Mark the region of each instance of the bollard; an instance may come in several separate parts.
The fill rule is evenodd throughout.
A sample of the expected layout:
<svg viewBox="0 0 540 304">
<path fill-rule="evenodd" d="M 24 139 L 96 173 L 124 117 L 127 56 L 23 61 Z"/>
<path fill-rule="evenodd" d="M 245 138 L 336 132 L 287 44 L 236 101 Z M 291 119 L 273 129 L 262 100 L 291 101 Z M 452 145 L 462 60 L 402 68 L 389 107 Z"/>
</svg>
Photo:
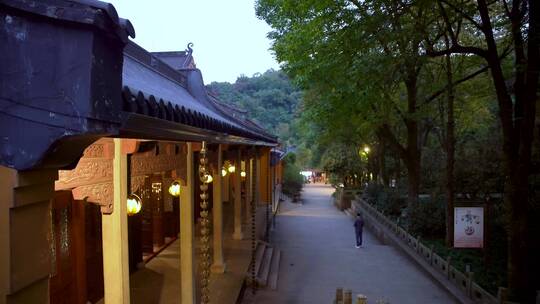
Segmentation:
<svg viewBox="0 0 540 304">
<path fill-rule="evenodd" d="M 430 265 L 433 265 L 434 255 L 434 245 L 432 245 L 434 244 L 430 245 L 430 259 L 429 261 Z"/>
<path fill-rule="evenodd" d="M 357 298 L 356 304 L 367 304 L 367 297 L 365 295 L 359 294 L 358 293 Z"/>
<path fill-rule="evenodd" d="M 342 303 L 343 301 L 343 289 L 341 288 L 337 288 L 336 291 L 336 302 L 338 303 Z"/>
<path fill-rule="evenodd" d="M 344 292 L 344 297 L 343 304 L 352 304 L 352 291 L 349 289 Z"/>
</svg>

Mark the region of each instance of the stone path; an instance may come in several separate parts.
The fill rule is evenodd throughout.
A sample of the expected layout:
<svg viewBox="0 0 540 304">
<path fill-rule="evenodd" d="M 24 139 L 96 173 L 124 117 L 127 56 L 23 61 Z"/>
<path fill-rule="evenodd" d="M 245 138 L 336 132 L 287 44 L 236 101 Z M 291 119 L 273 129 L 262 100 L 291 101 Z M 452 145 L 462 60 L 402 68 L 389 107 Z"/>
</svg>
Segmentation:
<svg viewBox="0 0 540 304">
<path fill-rule="evenodd" d="M 364 248 L 356 249 L 354 245 L 354 233 L 352 219 L 334 207 L 330 200 L 333 190 L 330 186 L 319 184 L 307 184 L 302 195 L 303 205 L 286 203 L 282 205 L 280 214 L 277 218 L 276 230 L 272 234 L 272 243 L 282 250 L 282 257 L 277 291 L 259 290 L 256 295 L 254 303 L 260 304 L 269 303 L 292 304 L 311 303 L 333 303 L 336 287 L 352 290 L 353 296 L 360 293 L 366 295 L 370 304 L 382 299 L 386 303 L 412 304 L 425 303 L 454 303 L 451 297 L 432 281 L 407 258 L 392 247 L 383 245 L 368 231 L 364 231 Z"/>
</svg>

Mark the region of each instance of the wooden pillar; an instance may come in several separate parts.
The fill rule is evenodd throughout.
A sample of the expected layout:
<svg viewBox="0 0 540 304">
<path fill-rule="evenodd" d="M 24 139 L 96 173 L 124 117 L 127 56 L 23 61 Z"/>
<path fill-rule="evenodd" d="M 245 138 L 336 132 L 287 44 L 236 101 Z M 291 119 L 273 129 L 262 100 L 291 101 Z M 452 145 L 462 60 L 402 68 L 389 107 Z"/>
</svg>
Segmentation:
<svg viewBox="0 0 540 304">
<path fill-rule="evenodd" d="M 254 177 L 253 177 L 255 185 L 255 191 L 254 196 L 255 202 L 255 206 L 259 207 L 258 206 L 261 202 L 261 195 L 262 191 L 261 182 L 261 160 L 260 153 L 257 149 L 256 155 L 253 166 L 256 166 L 255 171 Z"/>
<path fill-rule="evenodd" d="M 238 240 L 243 239 L 242 224 L 242 212 L 241 189 L 241 150 L 239 149 L 237 153 L 236 161 L 236 165 L 237 169 L 235 173 L 234 186 L 235 190 L 234 203 L 234 226 L 233 239 Z"/>
<path fill-rule="evenodd" d="M 223 167 L 223 159 L 221 162 L 221 166 L 217 168 L 217 172 L 216 175 L 219 175 L 222 181 L 221 183 L 222 199 L 224 201 L 230 202 L 230 174 L 227 170 L 227 173 L 225 177 L 221 177 L 221 171 Z"/>
<path fill-rule="evenodd" d="M 130 304 L 129 269 L 128 240 L 127 209 L 127 156 L 122 149 L 122 139 L 114 139 L 113 180 L 113 212 L 110 214 L 102 214 L 102 221 L 103 263 L 104 285 L 104 300 L 105 304 L 110 304 L 114 303 L 123 304 Z"/>
<path fill-rule="evenodd" d="M 185 184 L 181 191 L 180 206 L 180 253 L 181 301 L 182 304 L 192 304 L 196 303 L 195 277 L 194 256 L 194 189 L 195 183 L 193 150 L 192 143 L 187 143 L 186 172 L 186 177 Z"/>
<path fill-rule="evenodd" d="M 217 160 L 217 170 L 214 170 L 213 183 L 213 249 L 213 263 L 210 270 L 214 273 L 224 273 L 226 266 L 223 257 L 223 203 L 222 190 L 224 178 L 222 178 L 221 169 L 223 166 L 222 145 L 219 145 L 217 151 L 218 155 Z M 227 193 L 228 189 L 226 189 Z"/>
<path fill-rule="evenodd" d="M 51 228 L 50 201 L 54 194 L 54 182 L 58 177 L 57 170 L 28 171 L 20 172 L 10 168 L 0 166 L 0 303 L 49 303 L 50 248 L 48 237 Z"/>
<path fill-rule="evenodd" d="M 246 191 L 245 210 L 246 210 L 245 214 L 246 222 L 250 224 L 251 213 L 250 209 L 251 210 L 250 206 L 252 199 L 252 162 L 250 157 L 248 153 L 248 155 L 245 160 L 246 172 L 246 176 L 245 181 Z"/>
</svg>

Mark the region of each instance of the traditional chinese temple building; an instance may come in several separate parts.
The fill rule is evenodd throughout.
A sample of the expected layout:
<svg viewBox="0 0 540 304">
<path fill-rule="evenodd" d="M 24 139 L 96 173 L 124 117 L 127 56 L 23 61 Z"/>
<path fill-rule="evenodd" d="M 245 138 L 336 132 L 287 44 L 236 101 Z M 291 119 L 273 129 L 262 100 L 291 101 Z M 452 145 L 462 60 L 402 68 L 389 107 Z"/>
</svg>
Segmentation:
<svg viewBox="0 0 540 304">
<path fill-rule="evenodd" d="M 226 272 L 227 260 L 223 254 L 224 203 L 235 209 L 230 219 L 234 226 L 233 239 L 262 238 L 268 233 L 269 212 L 275 211 L 280 193 L 281 170 L 277 138 L 250 120 L 245 113 L 208 94 L 202 76 L 193 59 L 191 45 L 186 51 L 150 53 L 128 39 L 136 34 L 129 20 L 120 18 L 112 5 L 97 0 L 1 0 L 0 9 L 0 303 L 94 303 L 102 299 L 107 303 L 130 303 L 130 276 L 172 242 L 179 242 L 180 251 L 178 296 L 182 303 L 197 303 L 197 288 L 204 294 L 206 270 L 216 273 Z M 196 264 L 202 260 L 202 287 L 197 287 Z M 202 255 L 195 248 L 196 238 L 202 245 Z"/>
</svg>

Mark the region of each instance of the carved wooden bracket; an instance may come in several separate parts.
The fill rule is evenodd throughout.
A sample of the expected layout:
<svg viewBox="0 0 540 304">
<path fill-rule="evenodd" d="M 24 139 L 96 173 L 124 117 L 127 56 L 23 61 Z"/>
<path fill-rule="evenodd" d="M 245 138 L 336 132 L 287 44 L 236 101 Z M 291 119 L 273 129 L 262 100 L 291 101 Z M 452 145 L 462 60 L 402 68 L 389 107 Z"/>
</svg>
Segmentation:
<svg viewBox="0 0 540 304">
<path fill-rule="evenodd" d="M 113 208 L 113 182 L 104 182 L 106 183 L 101 183 L 77 187 L 72 190 L 73 197 L 77 200 L 86 200 L 90 203 L 96 204 L 100 206 L 100 209 L 103 214 L 110 214 L 114 211 Z"/>
</svg>

